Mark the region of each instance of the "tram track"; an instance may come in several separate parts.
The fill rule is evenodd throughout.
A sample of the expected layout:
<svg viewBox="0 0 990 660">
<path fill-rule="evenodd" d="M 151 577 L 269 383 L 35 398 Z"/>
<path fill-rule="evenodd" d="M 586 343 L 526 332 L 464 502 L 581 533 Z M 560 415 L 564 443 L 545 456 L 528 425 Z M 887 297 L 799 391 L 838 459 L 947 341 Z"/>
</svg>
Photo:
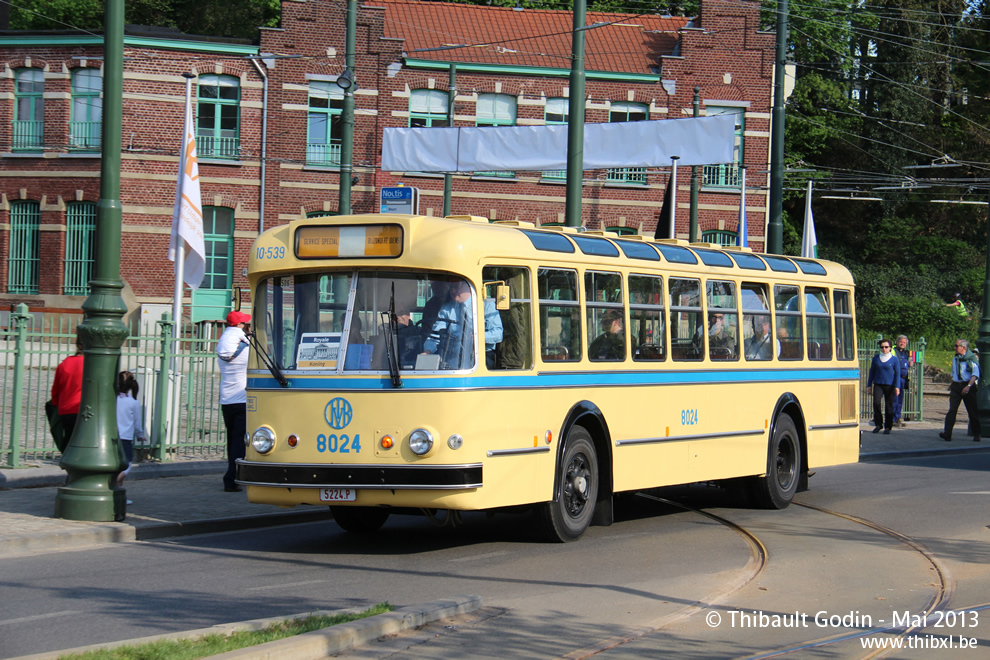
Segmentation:
<svg viewBox="0 0 990 660">
<path fill-rule="evenodd" d="M 684 607 L 627 635 L 607 639 L 591 647 L 576 650 L 562 657 L 568 660 L 582 660 L 625 645 L 662 630 L 668 626 L 709 609 L 756 579 L 768 564 L 769 554 L 765 545 L 757 535 L 738 524 L 721 516 L 674 501 L 639 492 L 637 496 L 697 514 L 730 528 L 742 537 L 750 548 L 750 559 L 744 569 L 744 574 L 725 589 Z M 925 606 L 911 615 L 930 615 L 934 612 L 950 612 L 950 606 L 955 590 L 955 582 L 949 570 L 932 551 L 916 540 L 902 533 L 864 518 L 814 505 L 795 501 L 793 505 L 849 521 L 881 533 L 908 547 L 923 557 L 937 576 L 933 592 Z M 794 653 L 820 648 L 845 641 L 881 634 L 891 634 L 896 639 L 919 633 L 923 626 L 882 626 L 814 639 L 742 657 L 751 660 L 780 657 Z M 875 649 L 862 656 L 862 660 L 871 660 L 888 656 L 897 649 Z M 988 609 L 990 604 L 964 608 L 969 611 Z"/>
</svg>

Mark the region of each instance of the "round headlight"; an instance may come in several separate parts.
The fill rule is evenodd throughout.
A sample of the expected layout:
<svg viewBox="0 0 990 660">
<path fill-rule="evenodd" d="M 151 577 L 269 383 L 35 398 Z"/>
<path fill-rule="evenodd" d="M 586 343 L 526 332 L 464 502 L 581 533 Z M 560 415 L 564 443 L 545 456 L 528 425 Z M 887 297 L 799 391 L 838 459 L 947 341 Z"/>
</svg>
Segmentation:
<svg viewBox="0 0 990 660">
<path fill-rule="evenodd" d="M 410 448 L 413 453 L 421 456 L 427 454 L 432 448 L 434 440 L 432 435 L 428 430 L 422 429 L 416 429 L 410 434 L 409 441 Z"/>
<path fill-rule="evenodd" d="M 269 428 L 263 426 L 254 431 L 251 437 L 251 443 L 254 450 L 261 454 L 266 454 L 273 450 L 276 441 L 276 437 L 273 431 Z"/>
<path fill-rule="evenodd" d="M 448 439 L 447 443 L 450 449 L 455 450 L 459 449 L 463 443 L 463 437 L 459 434 L 452 434 Z"/>
</svg>

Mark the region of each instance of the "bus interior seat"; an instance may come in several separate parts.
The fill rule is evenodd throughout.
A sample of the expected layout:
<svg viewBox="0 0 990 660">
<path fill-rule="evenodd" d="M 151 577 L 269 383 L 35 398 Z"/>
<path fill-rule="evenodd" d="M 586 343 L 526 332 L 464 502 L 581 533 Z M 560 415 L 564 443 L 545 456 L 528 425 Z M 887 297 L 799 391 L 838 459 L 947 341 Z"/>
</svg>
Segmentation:
<svg viewBox="0 0 990 660">
<path fill-rule="evenodd" d="M 665 359 L 664 351 L 662 346 L 655 344 L 642 344 L 637 347 L 634 354 L 635 359 L 644 360 L 661 360 Z"/>
<path fill-rule="evenodd" d="M 542 355 L 544 361 L 564 361 L 569 359 L 569 352 L 566 346 L 560 345 L 551 345 L 544 348 Z"/>
</svg>

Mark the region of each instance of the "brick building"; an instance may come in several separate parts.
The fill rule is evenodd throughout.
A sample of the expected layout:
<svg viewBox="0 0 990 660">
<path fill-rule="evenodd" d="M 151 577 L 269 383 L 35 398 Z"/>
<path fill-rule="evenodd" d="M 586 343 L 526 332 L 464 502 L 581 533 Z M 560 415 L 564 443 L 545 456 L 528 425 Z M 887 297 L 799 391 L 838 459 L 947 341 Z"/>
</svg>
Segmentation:
<svg viewBox="0 0 990 660">
<path fill-rule="evenodd" d="M 192 71 L 208 258 L 207 279 L 191 301 L 201 318 L 223 307 L 234 287 L 244 286 L 248 247 L 260 230 L 303 217 L 336 213 L 339 197 L 340 120 L 343 92 L 336 82 L 344 67 L 345 3 L 340 0 L 283 0 L 281 28 L 261 28 L 258 44 L 129 28 L 125 43 L 121 198 L 124 212 L 122 271 L 128 305 L 171 303 L 172 265 L 165 259 L 174 197 L 186 73 Z M 363 0 L 357 18 L 353 212 L 378 211 L 380 188 L 401 183 L 421 189 L 421 213 L 440 215 L 443 202 L 443 174 L 380 171 L 382 128 L 411 126 L 540 125 L 567 121 L 572 14 L 568 13 L 403 0 Z M 0 241 L 0 303 L 27 301 L 34 307 L 77 308 L 85 298 L 99 180 L 100 40 L 88 35 L 60 33 L 6 33 L 0 51 Z M 695 19 L 588 12 L 588 22 L 609 24 L 586 31 L 586 122 L 629 121 L 692 116 L 696 86 L 702 115 L 731 113 L 737 117 L 736 161 L 699 168 L 698 219 L 702 240 L 725 241 L 735 232 L 740 200 L 739 165 L 750 167 L 746 203 L 751 247 L 762 250 L 767 216 L 766 175 L 768 160 L 774 36 L 759 31 L 759 3 L 754 0 L 705 0 Z M 453 176 L 452 212 L 554 225 L 563 221 L 565 186 L 563 172 L 461 172 Z M 667 167 L 585 171 L 581 220 L 587 228 L 653 235 L 670 173 Z M 691 170 L 678 169 L 677 236 L 688 238 Z M 451 63 L 455 63 L 456 99 L 451 123 L 446 104 Z"/>
</svg>

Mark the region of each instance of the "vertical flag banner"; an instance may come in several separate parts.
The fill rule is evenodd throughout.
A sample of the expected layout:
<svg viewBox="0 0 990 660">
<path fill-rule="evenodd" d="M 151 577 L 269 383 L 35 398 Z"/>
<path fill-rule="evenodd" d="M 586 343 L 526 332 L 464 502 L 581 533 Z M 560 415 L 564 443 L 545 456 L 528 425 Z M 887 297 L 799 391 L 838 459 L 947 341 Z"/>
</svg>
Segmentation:
<svg viewBox="0 0 990 660">
<path fill-rule="evenodd" d="M 807 186 L 806 204 L 804 222 L 801 256 L 807 258 L 818 258 L 817 241 L 812 211 L 812 181 L 809 180 Z"/>
<path fill-rule="evenodd" d="M 737 245 L 743 247 L 748 247 L 748 231 L 746 215 L 746 171 L 745 167 L 740 167 L 741 177 L 741 192 L 739 212 L 737 228 Z"/>
<path fill-rule="evenodd" d="M 672 201 L 674 179 L 672 175 L 668 181 L 656 227 L 654 239 L 658 239 L 673 238 L 673 235 L 669 235 L 669 218 L 671 213 L 670 208 Z"/>
<path fill-rule="evenodd" d="M 184 249 L 183 273 L 176 273 L 177 284 L 180 277 L 191 289 L 198 289 L 204 277 L 205 271 L 205 245 L 198 165 L 191 102 L 187 94 L 183 139 L 168 255 L 169 260 L 175 262 L 178 250 Z"/>
</svg>

